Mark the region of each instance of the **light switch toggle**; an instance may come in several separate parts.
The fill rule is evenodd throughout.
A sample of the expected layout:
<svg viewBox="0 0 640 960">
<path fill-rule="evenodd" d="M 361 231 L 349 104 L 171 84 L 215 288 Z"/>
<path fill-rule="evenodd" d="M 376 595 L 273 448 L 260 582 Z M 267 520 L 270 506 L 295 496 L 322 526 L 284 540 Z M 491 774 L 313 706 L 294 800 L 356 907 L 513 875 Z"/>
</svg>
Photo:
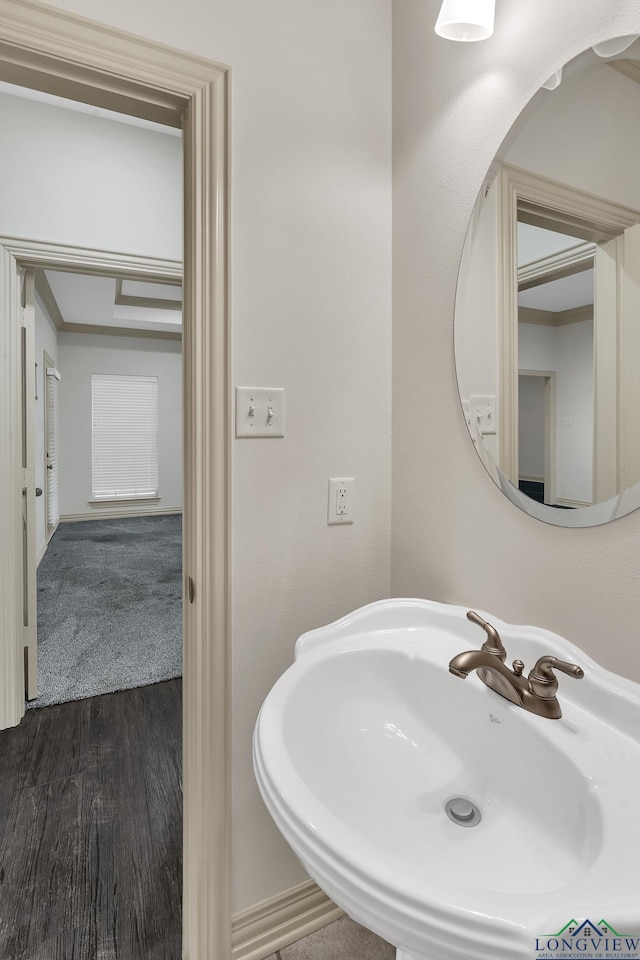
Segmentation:
<svg viewBox="0 0 640 960">
<path fill-rule="evenodd" d="M 279 438 L 284 437 L 284 388 L 246 387 L 236 387 L 235 422 L 235 434 L 237 438 L 256 437 L 270 437 Z"/>
</svg>

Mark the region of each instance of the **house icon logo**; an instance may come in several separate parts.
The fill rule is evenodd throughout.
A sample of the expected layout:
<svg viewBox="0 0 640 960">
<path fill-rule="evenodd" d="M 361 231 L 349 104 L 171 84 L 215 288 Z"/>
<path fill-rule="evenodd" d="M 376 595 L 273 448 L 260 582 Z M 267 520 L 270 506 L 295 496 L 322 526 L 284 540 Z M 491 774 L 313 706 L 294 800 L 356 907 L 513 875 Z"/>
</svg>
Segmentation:
<svg viewBox="0 0 640 960">
<path fill-rule="evenodd" d="M 581 921 L 572 919 L 556 934 L 536 938 L 534 956 L 536 960 L 640 960 L 640 935 L 621 934 L 602 918 L 597 924 L 588 919 Z"/>
</svg>

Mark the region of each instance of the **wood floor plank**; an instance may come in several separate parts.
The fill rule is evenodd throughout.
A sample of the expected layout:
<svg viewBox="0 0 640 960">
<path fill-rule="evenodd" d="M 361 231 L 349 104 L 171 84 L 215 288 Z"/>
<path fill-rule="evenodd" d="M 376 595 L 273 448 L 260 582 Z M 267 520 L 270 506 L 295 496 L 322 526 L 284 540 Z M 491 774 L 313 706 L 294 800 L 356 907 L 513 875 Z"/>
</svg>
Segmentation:
<svg viewBox="0 0 640 960">
<path fill-rule="evenodd" d="M 29 724 L 0 734 L 0 956 L 5 960 L 179 960 L 181 946 L 181 879 L 182 873 L 181 680 L 173 681 L 28 712 Z M 73 776 L 51 779 L 56 769 L 75 772 Z M 6 733 L 11 733 L 6 754 L 3 748 Z"/>
<path fill-rule="evenodd" d="M 28 711 L 18 726 L 0 732 L 0 779 L 19 777 L 21 787 L 31 787 L 78 774 L 83 768 L 86 701 L 76 701 L 41 709 Z"/>
<path fill-rule="evenodd" d="M 19 951 L 33 949 L 41 942 L 74 925 L 77 914 L 77 900 L 80 878 L 80 801 L 82 790 L 82 774 L 23 790 L 12 808 L 14 816 L 10 829 L 6 831 L 0 855 L 3 867 L 0 889 L 0 956 L 19 955 Z"/>
</svg>

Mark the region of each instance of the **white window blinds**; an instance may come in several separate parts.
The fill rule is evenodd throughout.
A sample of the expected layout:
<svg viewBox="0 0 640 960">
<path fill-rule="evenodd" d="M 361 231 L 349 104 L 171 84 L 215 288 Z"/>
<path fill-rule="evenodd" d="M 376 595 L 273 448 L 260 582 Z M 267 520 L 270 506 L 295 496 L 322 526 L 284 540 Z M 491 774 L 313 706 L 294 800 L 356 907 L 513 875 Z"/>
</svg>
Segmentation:
<svg viewBox="0 0 640 960">
<path fill-rule="evenodd" d="M 122 376 L 94 374 L 92 380 L 92 499 L 123 499 L 158 496 L 158 455 L 157 451 L 158 415 L 158 377 Z"/>
</svg>

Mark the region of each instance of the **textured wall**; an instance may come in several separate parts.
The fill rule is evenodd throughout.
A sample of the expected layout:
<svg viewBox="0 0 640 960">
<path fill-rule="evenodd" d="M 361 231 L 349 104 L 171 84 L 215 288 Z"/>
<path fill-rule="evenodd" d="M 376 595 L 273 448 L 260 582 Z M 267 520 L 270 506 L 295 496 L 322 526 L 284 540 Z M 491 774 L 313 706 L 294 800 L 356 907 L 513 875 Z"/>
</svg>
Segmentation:
<svg viewBox="0 0 640 960">
<path fill-rule="evenodd" d="M 0 154 L 0 234 L 48 240 L 59 243 L 176 259 L 182 257 L 182 138 L 49 104 L 0 93 L 0 120 L 4 142 Z"/>
<path fill-rule="evenodd" d="M 258 798 L 251 767 L 251 734 L 260 703 L 279 674 L 291 663 L 296 636 L 389 592 L 390 508 L 391 276 L 391 6 L 389 0 L 187 0 L 179 5 L 161 0 L 65 0 L 54 5 L 232 66 L 232 288 L 234 384 L 286 387 L 287 426 L 285 439 L 234 442 L 233 516 L 234 784 L 234 909 L 239 910 L 306 878 L 301 868 L 280 837 Z M 352 527 L 326 526 L 327 479 L 343 475 L 356 477 L 357 521 Z"/>
<path fill-rule="evenodd" d="M 457 271 L 467 224 L 484 176 L 508 129 L 537 88 L 564 62 L 599 40 L 640 31 L 640 11 L 635 0 L 566 0 L 560 5 L 553 0 L 497 2 L 497 31 L 491 40 L 477 45 L 448 44 L 432 32 L 439 5 L 438 0 L 403 0 L 394 4 L 394 341 L 392 591 L 484 608 L 509 621 L 534 623 L 565 635 L 610 668 L 640 681 L 640 655 L 638 631 L 640 512 L 600 527 L 568 531 L 525 516 L 502 496 L 485 472 L 471 445 L 460 410 L 453 361 L 453 315 Z"/>
</svg>

